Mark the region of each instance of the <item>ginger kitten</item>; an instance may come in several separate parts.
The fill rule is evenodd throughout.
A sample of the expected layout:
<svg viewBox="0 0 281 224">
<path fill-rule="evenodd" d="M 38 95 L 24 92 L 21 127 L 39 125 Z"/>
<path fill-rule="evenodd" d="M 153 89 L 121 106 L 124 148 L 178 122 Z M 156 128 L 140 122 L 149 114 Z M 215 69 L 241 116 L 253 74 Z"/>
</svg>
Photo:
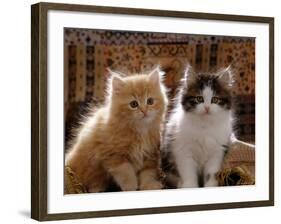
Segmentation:
<svg viewBox="0 0 281 224">
<path fill-rule="evenodd" d="M 161 128 L 166 110 L 167 100 L 165 90 L 161 80 L 161 71 L 157 68 L 148 74 L 141 74 L 122 77 L 117 73 L 110 71 L 112 77 L 109 83 L 108 93 L 105 105 L 98 109 L 93 115 L 89 116 L 79 132 L 72 147 L 66 156 L 66 166 L 69 166 L 77 175 L 81 183 L 87 188 L 88 192 L 100 192 L 105 191 L 112 179 L 123 191 L 128 191 L 152 189 L 162 189 L 162 184 L 159 177 L 160 167 L 160 148 Z"/>
<path fill-rule="evenodd" d="M 231 89 L 233 80 L 230 69 L 229 68 L 213 73 L 196 73 L 190 70 L 186 71 L 184 83 L 179 93 L 177 105 L 168 122 L 166 133 L 163 164 L 163 168 L 167 174 L 168 185 L 174 187 L 183 188 L 203 186 L 205 187 L 218 185 L 216 178 L 216 174 L 220 168 L 224 157 L 224 153 L 233 133 L 233 117 Z M 170 165 L 174 162 L 174 166 Z"/>
</svg>

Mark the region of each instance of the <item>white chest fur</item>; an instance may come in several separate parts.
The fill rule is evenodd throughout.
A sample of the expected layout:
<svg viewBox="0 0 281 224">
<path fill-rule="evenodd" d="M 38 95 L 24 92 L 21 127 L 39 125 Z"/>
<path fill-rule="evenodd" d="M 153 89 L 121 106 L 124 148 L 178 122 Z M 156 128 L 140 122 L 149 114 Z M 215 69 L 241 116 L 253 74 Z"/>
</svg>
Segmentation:
<svg viewBox="0 0 281 224">
<path fill-rule="evenodd" d="M 173 145 L 172 149 L 174 153 L 181 154 L 182 157 L 192 157 L 196 161 L 199 166 L 203 166 L 208 159 L 213 155 L 215 151 L 220 150 L 224 150 L 223 144 L 224 146 L 228 143 L 232 130 L 232 120 L 230 112 L 225 112 L 221 114 L 217 115 L 210 115 L 200 116 L 187 113 L 183 111 L 177 114 L 177 126 L 175 136 L 175 141 L 172 143 Z"/>
</svg>

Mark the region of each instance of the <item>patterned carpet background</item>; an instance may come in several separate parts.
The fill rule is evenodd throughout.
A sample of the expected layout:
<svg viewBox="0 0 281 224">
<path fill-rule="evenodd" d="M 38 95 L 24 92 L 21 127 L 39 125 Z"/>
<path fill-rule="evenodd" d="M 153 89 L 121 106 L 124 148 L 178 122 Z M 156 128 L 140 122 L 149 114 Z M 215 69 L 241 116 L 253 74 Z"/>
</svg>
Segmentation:
<svg viewBox="0 0 281 224">
<path fill-rule="evenodd" d="M 153 33 L 101 30 L 96 30 L 69 28 L 65 28 L 64 33 L 64 82 L 65 129 L 65 139 L 67 142 L 70 138 L 70 130 L 76 126 L 81 115 L 85 113 L 86 107 L 89 103 L 98 103 L 104 101 L 104 92 L 106 81 L 108 77 L 107 67 L 123 72 L 136 73 L 146 71 L 159 64 L 165 72 L 165 84 L 169 89 L 172 97 L 188 61 L 196 70 L 211 71 L 232 64 L 235 74 L 236 85 L 233 92 L 236 97 L 237 104 L 235 109 L 237 118 L 236 129 L 237 136 L 242 140 L 255 143 L 255 38 L 195 35 L 179 34 Z"/>
</svg>

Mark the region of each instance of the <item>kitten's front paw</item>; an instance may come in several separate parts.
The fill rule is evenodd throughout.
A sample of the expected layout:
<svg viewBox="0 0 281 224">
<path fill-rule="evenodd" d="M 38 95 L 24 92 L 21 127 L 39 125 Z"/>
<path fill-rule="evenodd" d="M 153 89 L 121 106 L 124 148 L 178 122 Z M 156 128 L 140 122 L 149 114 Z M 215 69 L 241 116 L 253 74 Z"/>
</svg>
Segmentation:
<svg viewBox="0 0 281 224">
<path fill-rule="evenodd" d="M 159 181 L 155 180 L 153 181 L 147 182 L 140 185 L 140 190 L 151 190 L 162 189 L 163 187 L 162 183 Z"/>
<path fill-rule="evenodd" d="M 205 178 L 204 185 L 204 187 L 214 187 L 218 186 L 218 182 L 216 178 L 216 175 L 212 174 L 207 174 Z"/>
<path fill-rule="evenodd" d="M 124 191 L 136 191 L 138 187 L 138 185 L 137 180 L 129 180 L 127 181 L 123 183 L 122 182 L 122 186 L 120 186 L 123 192 Z"/>
<path fill-rule="evenodd" d="M 214 187 L 218 186 L 218 181 L 214 179 L 210 180 L 208 180 L 205 184 L 204 182 L 204 187 Z"/>
<path fill-rule="evenodd" d="M 194 181 L 184 181 L 182 182 L 181 182 L 178 184 L 178 188 L 195 188 L 199 187 L 198 183 Z"/>
</svg>

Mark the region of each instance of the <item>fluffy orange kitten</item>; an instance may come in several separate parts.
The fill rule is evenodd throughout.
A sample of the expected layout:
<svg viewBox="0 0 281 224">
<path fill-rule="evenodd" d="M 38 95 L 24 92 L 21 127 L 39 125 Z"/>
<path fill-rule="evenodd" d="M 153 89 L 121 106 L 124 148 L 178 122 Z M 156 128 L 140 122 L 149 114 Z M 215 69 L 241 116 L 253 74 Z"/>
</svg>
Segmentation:
<svg viewBox="0 0 281 224">
<path fill-rule="evenodd" d="M 112 76 L 108 90 L 108 95 L 105 105 L 97 110 L 82 126 L 78 134 L 72 147 L 66 156 L 66 166 L 70 166 L 77 175 L 79 179 L 86 187 L 89 192 L 98 192 L 105 191 L 110 181 L 114 180 L 116 184 L 120 186 L 121 190 L 126 191 L 153 189 L 161 189 L 162 185 L 159 177 L 160 165 L 160 144 L 161 128 L 166 109 L 167 100 L 164 88 L 161 81 L 161 72 L 157 67 L 149 74 L 141 74 L 124 77 L 120 77 L 117 73 L 111 72 Z"/>
</svg>

